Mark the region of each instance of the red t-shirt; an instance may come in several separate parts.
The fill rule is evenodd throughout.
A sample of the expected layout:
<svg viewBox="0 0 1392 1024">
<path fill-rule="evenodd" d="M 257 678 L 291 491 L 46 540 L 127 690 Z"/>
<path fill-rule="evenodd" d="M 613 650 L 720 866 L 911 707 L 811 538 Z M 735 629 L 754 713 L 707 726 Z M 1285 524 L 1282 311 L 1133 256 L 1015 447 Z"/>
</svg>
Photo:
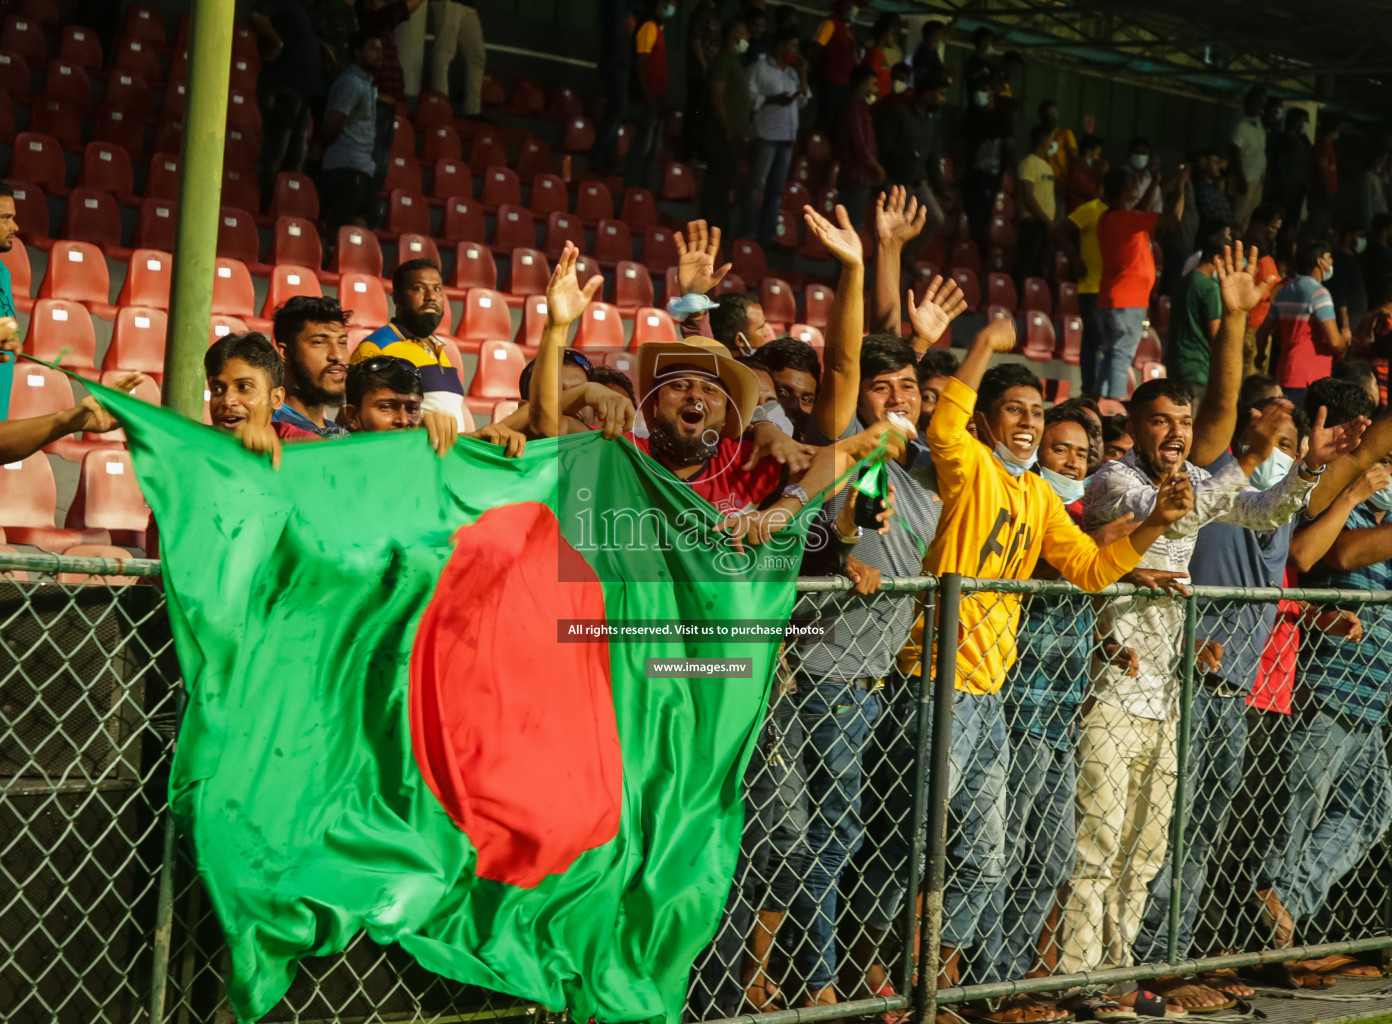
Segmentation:
<svg viewBox="0 0 1392 1024">
<path fill-rule="evenodd" d="M 877 142 L 870 107 L 854 97 L 842 106 L 833 135 L 837 151 L 841 154 L 840 180 L 848 185 L 875 185 L 877 181 L 869 161 L 878 158 Z"/>
<path fill-rule="evenodd" d="M 683 481 L 718 511 L 728 517 L 757 508 L 780 485 L 782 465 L 770 457 L 763 458 L 750 472 L 742 468 L 749 456 L 751 445 L 748 441 L 721 438 L 717 454 L 698 474 Z M 628 439 L 645 454 L 651 456 L 648 438 L 636 438 L 629 433 Z"/>
<path fill-rule="evenodd" d="M 853 38 L 846 22 L 836 18 L 828 18 L 820 24 L 814 37 L 816 43 L 823 47 L 823 74 L 828 82 L 841 85 L 848 85 L 850 75 L 856 63 Z"/>
<path fill-rule="evenodd" d="M 665 43 L 665 35 L 660 25 L 655 22 L 650 21 L 642 24 L 635 35 L 635 53 L 648 55 L 648 84 L 652 97 L 660 102 L 665 101 L 668 92 L 669 72 Z"/>
<path fill-rule="evenodd" d="M 1107 309 L 1146 308 L 1156 280 L 1156 274 L 1151 246 L 1151 232 L 1157 223 L 1158 215 L 1137 210 L 1108 209 L 1098 221 L 1097 231 L 1103 269 L 1097 307 Z"/>
<path fill-rule="evenodd" d="M 1278 605 L 1278 615 L 1261 657 L 1259 671 L 1252 690 L 1246 701 L 1249 706 L 1282 714 L 1290 714 L 1296 666 L 1296 653 L 1300 644 L 1299 617 L 1299 606 L 1297 602 L 1282 599 Z M 1283 587 L 1291 588 L 1297 585 L 1295 573 L 1288 568 L 1283 579 Z"/>
<path fill-rule="evenodd" d="M 272 427 L 277 436 L 282 439 L 300 439 L 307 438 L 318 439 L 319 435 L 286 422 L 272 421 Z"/>
<path fill-rule="evenodd" d="M 892 93 L 892 79 L 891 70 L 883 51 L 877 47 L 870 47 L 866 53 L 866 63 L 876 72 L 878 84 L 878 93 L 880 97 L 886 97 Z"/>
</svg>

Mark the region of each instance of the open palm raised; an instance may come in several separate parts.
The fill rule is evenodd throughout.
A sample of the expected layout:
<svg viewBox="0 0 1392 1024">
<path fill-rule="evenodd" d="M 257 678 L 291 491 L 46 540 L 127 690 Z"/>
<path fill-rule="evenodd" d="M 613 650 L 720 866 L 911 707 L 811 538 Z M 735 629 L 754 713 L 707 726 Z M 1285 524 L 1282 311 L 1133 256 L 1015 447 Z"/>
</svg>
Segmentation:
<svg viewBox="0 0 1392 1024">
<path fill-rule="evenodd" d="M 567 242 L 562 252 L 547 288 L 547 315 L 550 322 L 558 326 L 568 325 L 579 317 L 603 284 L 603 277 L 595 274 L 582 288 L 579 284 L 576 269 L 579 251 L 573 243 Z"/>
<path fill-rule="evenodd" d="M 851 223 L 845 207 L 839 204 L 834 208 L 838 224 L 834 224 L 810 205 L 804 206 L 804 218 L 809 227 L 828 250 L 842 263 L 859 263 L 863 261 L 863 243 L 857 231 Z"/>
<path fill-rule="evenodd" d="M 1216 260 L 1216 269 L 1225 310 L 1235 312 L 1249 312 L 1266 299 L 1277 280 L 1277 276 L 1271 275 L 1259 283 L 1247 266 L 1255 267 L 1258 252 L 1256 247 L 1248 247 L 1247 258 L 1250 262 L 1244 265 L 1244 249 L 1242 241 L 1237 241 L 1232 247 L 1225 247 L 1223 254 Z"/>
</svg>

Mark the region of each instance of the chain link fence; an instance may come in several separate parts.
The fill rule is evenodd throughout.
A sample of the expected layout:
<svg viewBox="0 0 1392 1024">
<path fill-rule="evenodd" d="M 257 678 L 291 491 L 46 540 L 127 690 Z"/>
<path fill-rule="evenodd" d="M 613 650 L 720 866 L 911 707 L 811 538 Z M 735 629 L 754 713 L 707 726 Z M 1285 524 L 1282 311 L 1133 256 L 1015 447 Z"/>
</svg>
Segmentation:
<svg viewBox="0 0 1392 1024">
<path fill-rule="evenodd" d="M 988 1006 L 1027 992 L 1110 986 L 1166 974 L 1261 964 L 1272 982 L 1298 980 L 1276 965 L 1297 957 L 1392 948 L 1392 859 L 1386 839 L 1392 811 L 1384 712 L 1392 683 L 1392 592 L 1198 590 L 1186 598 L 1115 588 L 1095 597 L 1058 583 L 982 581 L 950 577 L 885 580 L 879 593 L 862 598 L 843 579 L 803 579 L 793 619 L 832 621 L 829 639 L 785 647 L 766 723 L 747 774 L 745 842 L 720 930 L 691 972 L 687 1019 L 709 1021 L 758 1014 L 768 1022 L 931 1013 L 937 1001 Z M 0 1005 L 14 1024 L 233 1021 L 222 987 L 228 960 L 214 914 L 166 814 L 168 770 L 184 695 L 155 562 L 1 555 L 0 580 Z M 359 937 L 343 955 L 307 960 L 268 1022 L 436 1022 L 552 1016 L 539 1007 L 430 975 L 400 951 Z M 991 693 L 992 661 L 1011 662 L 1002 687 Z"/>
</svg>

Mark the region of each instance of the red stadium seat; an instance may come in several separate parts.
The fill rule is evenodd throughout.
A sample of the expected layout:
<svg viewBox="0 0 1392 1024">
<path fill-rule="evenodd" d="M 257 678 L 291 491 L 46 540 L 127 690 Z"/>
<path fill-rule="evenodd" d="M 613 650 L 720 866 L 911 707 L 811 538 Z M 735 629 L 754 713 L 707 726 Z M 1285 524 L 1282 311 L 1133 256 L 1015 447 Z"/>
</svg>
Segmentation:
<svg viewBox="0 0 1392 1024">
<path fill-rule="evenodd" d="M 1154 327 L 1148 325 L 1143 332 L 1132 365 L 1138 368 L 1147 363 L 1160 363 L 1163 359 L 1163 345 Z"/>
<path fill-rule="evenodd" d="M 62 15 L 56 0 L 23 0 L 19 5 L 18 13 L 39 22 L 49 28 L 58 27 L 62 22 Z"/>
<path fill-rule="evenodd" d="M 35 20 L 21 15 L 12 15 L 5 18 L 0 33 L 0 49 L 24 58 L 31 65 L 43 65 L 48 59 L 47 39 L 42 24 Z"/>
<path fill-rule="evenodd" d="M 102 100 L 102 109 L 119 112 L 129 116 L 130 123 L 139 129 L 152 112 L 151 90 L 143 78 L 123 72 L 115 72 L 108 77 Z"/>
<path fill-rule="evenodd" d="M 788 336 L 805 343 L 817 350 L 820 356 L 825 347 L 825 340 L 821 329 L 805 324 L 793 324 L 788 327 Z"/>
<path fill-rule="evenodd" d="M 57 491 L 53 471 L 46 456 L 40 451 L 19 462 L 0 466 L 0 525 L 9 541 L 16 544 L 29 544 L 49 552 L 59 552 L 82 542 L 104 543 L 109 540 L 103 532 L 85 533 L 58 528 L 55 523 Z"/>
<path fill-rule="evenodd" d="M 530 355 L 534 354 L 540 343 L 542 333 L 547 321 L 547 303 L 545 295 L 535 295 L 527 297 L 522 306 L 522 318 L 513 341 Z"/>
<path fill-rule="evenodd" d="M 372 232 L 360 227 L 345 225 L 339 231 L 333 269 L 335 273 L 355 272 L 380 277 L 384 268 L 381 248 L 376 236 Z"/>
<path fill-rule="evenodd" d="M 658 215 L 655 198 L 649 190 L 641 188 L 630 188 L 625 191 L 620 219 L 627 223 L 632 234 L 646 233 L 650 227 L 656 226 L 658 219 Z"/>
<path fill-rule="evenodd" d="M 446 94 L 430 89 L 422 89 L 419 95 L 414 122 L 416 129 L 422 134 L 429 134 L 428 130 L 436 126 L 452 127 L 454 120 L 453 109 L 449 98 Z"/>
<path fill-rule="evenodd" d="M 130 305 L 168 309 L 172 272 L 172 258 L 168 252 L 151 249 L 136 249 L 130 256 L 126 278 L 116 304 L 121 307 Z"/>
<path fill-rule="evenodd" d="M 599 263 L 591 256 L 582 254 L 577 256 L 575 267 L 578 280 L 584 282 L 601 273 Z"/>
<path fill-rule="evenodd" d="M 988 276 L 987 287 L 987 305 L 1000 306 L 1010 311 L 1013 317 L 1019 308 L 1018 298 L 1013 280 L 1008 274 L 998 273 L 992 273 Z"/>
<path fill-rule="evenodd" d="M 611 305 L 601 302 L 591 302 L 582 313 L 573 344 L 575 348 L 594 349 L 623 349 L 625 340 L 622 322 L 618 309 Z"/>
<path fill-rule="evenodd" d="M 506 399 L 519 399 L 518 380 L 526 362 L 523 351 L 509 340 L 486 340 L 480 346 L 478 366 L 468 391 L 468 397 L 472 399 L 490 399 L 494 401 Z"/>
<path fill-rule="evenodd" d="M 504 205 L 521 206 L 521 186 L 516 174 L 506 166 L 488 166 L 485 173 L 480 203 L 487 212 Z"/>
<path fill-rule="evenodd" d="M 322 249 L 320 237 L 311 219 L 282 215 L 276 218 L 273 234 L 271 264 L 290 263 L 315 268 L 317 274 L 322 264 Z"/>
<path fill-rule="evenodd" d="M 512 326 L 509 309 L 504 296 L 489 288 L 472 288 L 466 294 L 460 321 L 454 335 L 462 341 L 479 342 L 511 338 Z"/>
<path fill-rule="evenodd" d="M 421 194 L 398 188 L 391 190 L 387 205 L 387 215 L 384 228 L 379 234 L 385 238 L 393 238 L 401 233 L 428 234 L 430 229 L 430 216 L 427 201 Z"/>
<path fill-rule="evenodd" d="M 833 259 L 832 254 L 822 243 L 815 232 L 808 230 L 804 235 L 802 242 L 796 251 L 807 259 L 817 262 L 827 261 Z"/>
<path fill-rule="evenodd" d="M 177 200 L 179 184 L 178 175 L 178 155 L 171 153 L 156 153 L 151 162 L 144 194 L 146 198 L 160 198 L 172 202 Z"/>
<path fill-rule="evenodd" d="M 528 248 L 514 248 L 511 254 L 508 293 L 515 298 L 524 298 L 529 295 L 545 294 L 550 276 L 550 269 L 546 259 L 541 252 Z"/>
<path fill-rule="evenodd" d="M 404 233 L 397 239 L 396 266 L 413 259 L 424 258 L 429 259 L 438 266 L 442 266 L 439 252 L 434 240 L 427 235 Z"/>
<path fill-rule="evenodd" d="M 231 333 L 245 333 L 248 329 L 247 323 L 239 317 L 222 314 L 215 314 L 211 317 L 210 328 L 210 345 Z"/>
<path fill-rule="evenodd" d="M 608 188 L 603 182 L 589 181 L 578 185 L 575 214 L 588 226 L 613 218 L 613 198 Z"/>
<path fill-rule="evenodd" d="M 1052 322 L 1046 312 L 1030 311 L 1025 314 L 1025 336 L 1023 352 L 1026 358 L 1037 361 L 1046 362 L 1053 360 L 1056 343 L 1056 337 Z"/>
<path fill-rule="evenodd" d="M 668 164 L 664 175 L 663 198 L 671 201 L 695 199 L 696 195 L 694 177 L 689 167 L 681 163 L 673 162 Z"/>
<path fill-rule="evenodd" d="M 827 325 L 828 313 L 835 296 L 834 290 L 824 285 L 818 284 L 811 284 L 806 287 L 804 295 L 804 320 L 807 324 L 825 329 Z"/>
<path fill-rule="evenodd" d="M 1054 312 L 1058 317 L 1079 316 L 1077 284 L 1070 281 L 1058 281 L 1058 302 Z"/>
<path fill-rule="evenodd" d="M 459 243 L 456 249 L 453 280 L 450 285 L 456 289 L 467 289 L 476 287 L 497 288 L 497 267 L 491 252 L 483 245 L 465 241 Z"/>
<path fill-rule="evenodd" d="M 641 263 L 625 260 L 616 263 L 614 276 L 615 280 L 614 304 L 623 311 L 653 306 L 654 290 L 650 274 Z"/>
<path fill-rule="evenodd" d="M 975 275 L 980 274 L 981 270 L 980 256 L 975 242 L 966 237 L 961 237 L 954 247 L 952 255 L 952 263 L 954 267 L 969 270 Z"/>
<path fill-rule="evenodd" d="M 217 245 L 217 254 L 246 264 L 250 266 L 259 262 L 259 239 L 255 222 L 252 214 L 243 209 L 223 205 L 220 210 Z"/>
<path fill-rule="evenodd" d="M 160 113 L 161 117 L 166 120 L 179 120 L 183 118 L 186 112 L 188 90 L 186 80 L 178 79 L 169 82 L 166 86 L 163 103 Z"/>
<path fill-rule="evenodd" d="M 552 94 L 546 109 L 546 115 L 549 119 L 558 123 L 583 113 L 583 106 L 574 88 L 567 85 L 560 85 Z"/>
<path fill-rule="evenodd" d="M 118 309 L 111 342 L 103 359 L 102 368 L 104 372 L 142 371 L 153 376 L 158 380 L 163 374 L 167 331 L 167 313 L 162 309 L 138 306 L 123 306 Z"/>
<path fill-rule="evenodd" d="M 637 310 L 634 317 L 634 328 L 629 349 L 635 349 L 642 344 L 651 341 L 663 342 L 680 340 L 677 325 L 665 311 L 657 308 L 648 307 Z"/>
<path fill-rule="evenodd" d="M 1065 363 L 1074 366 L 1080 365 L 1083 333 L 1083 324 L 1081 318 L 1075 314 L 1063 318 L 1060 323 L 1058 332 L 1061 336 L 1060 346 L 1061 350 L 1060 357 Z"/>
<path fill-rule="evenodd" d="M 533 181 L 529 208 L 536 218 L 546 218 L 555 212 L 566 213 L 569 209 L 569 195 L 565 181 L 555 174 L 544 173 L 536 175 Z"/>
<path fill-rule="evenodd" d="M 505 205 L 498 208 L 493 249 L 500 254 L 505 254 L 518 247 L 529 249 L 535 246 L 536 242 L 535 220 L 531 211 L 519 206 Z"/>
<path fill-rule="evenodd" d="M 767 320 L 776 324 L 790 324 L 797 320 L 795 297 L 792 287 L 786 281 L 766 276 L 762 281 L 760 292 L 760 302 Z M 813 326 L 824 327 L 825 323 Z"/>
<path fill-rule="evenodd" d="M 96 337 L 90 314 L 85 306 L 71 300 L 57 299 L 40 299 L 34 304 L 23 350 L 28 354 L 50 363 L 61 361 L 63 369 L 76 370 L 88 377 L 96 378 Z M 16 372 L 24 371 L 22 366 Z"/>
<path fill-rule="evenodd" d="M 319 213 L 319 199 L 316 187 L 312 179 L 305 175 L 291 172 L 280 172 L 277 176 L 274 194 L 272 198 L 269 211 L 272 218 L 287 216 L 302 218 L 312 221 L 317 220 Z"/>
<path fill-rule="evenodd" d="M 472 201 L 473 188 L 470 167 L 461 160 L 444 158 L 436 161 L 429 196 L 437 200 L 449 200 L 453 198 Z"/>
<path fill-rule="evenodd" d="M 415 148 L 415 132 L 410 122 L 398 112 L 393 121 L 393 137 L 389 152 L 393 156 L 399 155 L 406 156 L 414 156 Z"/>
<path fill-rule="evenodd" d="M 323 293 L 317 277 L 312 269 L 288 264 L 280 264 L 272 268 L 266 300 L 260 314 L 262 319 L 271 319 L 278 308 L 293 296 L 321 297 Z"/>
<path fill-rule="evenodd" d="M 259 136 L 261 132 L 261 119 L 258 105 L 255 96 L 244 92 L 236 88 L 229 88 L 227 115 L 227 128 L 239 130 L 253 136 Z"/>
<path fill-rule="evenodd" d="M 743 278 L 752 285 L 757 286 L 768 273 L 765 256 L 760 245 L 753 240 L 741 239 L 735 241 L 732 246 L 732 272 Z"/>
<path fill-rule="evenodd" d="M 483 106 L 501 106 L 505 99 L 505 91 L 501 81 L 496 74 L 485 71 L 482 86 L 481 102 Z"/>
<path fill-rule="evenodd" d="M 538 117 L 544 112 L 546 105 L 542 84 L 538 79 L 528 76 L 518 75 L 514 77 L 511 96 L 506 108 L 511 113 L 527 117 Z"/>
<path fill-rule="evenodd" d="M 133 198 L 134 184 L 133 168 L 130 154 L 122 148 L 105 142 L 90 142 L 85 149 L 77 180 L 77 188 L 104 191 L 125 203 Z"/>
<path fill-rule="evenodd" d="M 46 133 L 65 150 L 79 152 L 87 139 L 84 132 L 82 112 L 75 103 L 42 94 L 34 100 L 31 109 L 31 123 L 42 124 Z"/>
<path fill-rule="evenodd" d="M 813 163 L 824 163 L 832 159 L 832 151 L 830 141 L 824 132 L 816 131 L 809 134 L 806 146 L 806 155 L 808 160 Z"/>
<path fill-rule="evenodd" d="M 114 71 L 128 73 L 142 78 L 149 82 L 159 82 L 161 78 L 158 54 L 148 41 L 127 37 L 117 41 L 112 67 Z"/>
<path fill-rule="evenodd" d="M 602 267 L 610 269 L 622 261 L 630 261 L 633 256 L 633 246 L 628 226 L 623 221 L 610 219 L 600 221 L 596 229 L 594 255 Z"/>
<path fill-rule="evenodd" d="M 259 189 L 254 175 L 234 168 L 224 168 L 221 197 L 223 206 L 248 211 L 260 210 L 261 206 Z"/>
<path fill-rule="evenodd" d="M 439 237 L 441 241 L 448 242 L 468 241 L 482 243 L 486 241 L 486 221 L 481 207 L 464 195 L 448 197 L 445 204 L 445 212 Z"/>
<path fill-rule="evenodd" d="M 425 141 L 421 159 L 427 164 L 433 164 L 441 160 L 448 160 L 462 163 L 462 144 L 458 133 L 449 123 L 432 124 L 423 132 Z"/>
<path fill-rule="evenodd" d="M 403 190 L 418 194 L 422 192 L 422 177 L 419 164 L 414 156 L 402 154 L 392 154 L 389 160 L 388 172 L 384 186 L 385 191 Z"/>
<path fill-rule="evenodd" d="M 252 280 L 248 267 L 241 261 L 220 256 L 216 261 L 213 285 L 212 312 L 245 318 L 255 316 L 255 300 Z"/>
<path fill-rule="evenodd" d="M 1023 311 L 1037 311 L 1043 313 L 1046 318 L 1052 315 L 1052 299 L 1048 284 L 1045 279 L 1036 277 L 1025 278 L 1024 284 Z"/>
<path fill-rule="evenodd" d="M 1007 221 L 1014 221 L 1014 204 L 1012 196 L 1002 192 L 997 194 L 993 208 L 995 215 Z"/>
<path fill-rule="evenodd" d="M 43 91 L 43 95 L 50 100 L 73 105 L 81 112 L 89 110 L 93 104 L 94 93 L 90 77 L 85 67 L 62 60 L 55 60 L 48 64 Z"/>
<path fill-rule="evenodd" d="M 26 419 L 64 411 L 75 405 L 70 379 L 61 372 L 39 364 L 26 362 L 17 367 L 13 378 L 8 417 L 13 420 Z M 102 439 L 104 435 L 92 435 L 86 439 L 73 436 L 63 437 L 44 447 L 45 451 L 57 455 L 66 461 L 79 462 L 86 452 L 98 447 L 111 447 L 120 443 Z M 95 379 L 97 372 L 91 371 L 86 375 Z"/>
<path fill-rule="evenodd" d="M 652 275 L 664 275 L 668 268 L 675 266 L 679 258 L 674 237 L 670 229 L 654 225 L 646 230 L 642 252 L 642 262 Z"/>
<path fill-rule="evenodd" d="M 773 246 L 785 249 L 796 249 L 800 243 L 799 230 L 801 218 L 785 208 L 779 210 L 776 224 L 774 237 L 771 242 Z"/>
<path fill-rule="evenodd" d="M 79 531 L 104 530 L 110 533 L 111 543 L 143 549 L 151 513 L 138 484 L 128 452 L 117 450 L 87 452 L 82 461 L 77 490 L 65 520 L 66 528 Z"/>
<path fill-rule="evenodd" d="M 567 120 L 561 149 L 568 153 L 587 153 L 593 150 L 596 142 L 596 130 L 594 124 L 582 115 Z"/>
<path fill-rule="evenodd" d="M 119 209 L 115 198 L 107 192 L 84 189 L 73 189 L 69 196 L 60 232 L 64 238 L 93 243 L 109 255 L 117 255 L 121 247 L 121 221 Z"/>
<path fill-rule="evenodd" d="M 183 114 L 172 116 L 166 112 L 157 132 L 154 147 L 157 152 L 181 152 L 183 147 Z"/>
<path fill-rule="evenodd" d="M 90 308 L 108 303 L 110 288 L 107 265 L 100 251 L 94 244 L 77 241 L 56 241 L 51 251 L 47 271 L 40 289 L 39 298 L 63 298 L 83 303 Z"/>
<path fill-rule="evenodd" d="M 480 131 L 474 135 L 471 146 L 469 162 L 472 167 L 494 168 L 508 166 L 505 143 L 497 130 Z"/>
<path fill-rule="evenodd" d="M 537 174 L 553 172 L 556 166 L 548 143 L 528 136 L 520 146 L 518 161 L 515 170 L 520 180 L 533 180 Z"/>
<path fill-rule="evenodd" d="M 677 268 L 675 265 L 669 265 L 664 274 L 664 292 L 663 299 L 664 303 L 680 297 L 679 283 L 678 279 Z"/>
<path fill-rule="evenodd" d="M 0 252 L 0 260 L 10 272 L 12 297 L 18 312 L 28 312 L 32 307 L 34 300 L 30 293 L 32 286 L 32 272 L 27 247 L 21 239 L 16 238 L 8 251 Z"/>
<path fill-rule="evenodd" d="M 122 33 L 124 37 L 145 40 L 163 47 L 167 37 L 163 15 L 158 7 L 148 4 L 133 3 L 127 9 L 125 26 Z"/>
<path fill-rule="evenodd" d="M 1156 362 L 1148 362 L 1141 365 L 1139 377 L 1141 383 L 1152 380 L 1167 377 L 1167 372 L 1166 368 L 1162 363 Z"/>
<path fill-rule="evenodd" d="M 14 203 L 16 208 L 16 219 L 21 237 L 29 244 L 46 251 L 51 245 L 49 226 L 49 208 L 42 189 L 32 183 L 10 179 L 6 182 L 12 186 Z"/>
<path fill-rule="evenodd" d="M 970 268 L 961 266 L 952 268 L 951 275 L 962 291 L 967 304 L 968 312 L 979 310 L 981 306 L 981 291 L 976 272 Z"/>
<path fill-rule="evenodd" d="M 61 197 L 66 195 L 66 169 L 61 146 L 54 137 L 30 132 L 22 132 L 16 136 L 6 179 L 29 182 L 43 189 L 45 193 Z"/>
<path fill-rule="evenodd" d="M 1160 295 L 1156 301 L 1154 312 L 1155 326 L 1158 335 L 1163 339 L 1168 338 L 1171 313 L 1171 297 L 1167 295 Z"/>
<path fill-rule="evenodd" d="M 27 61 L 18 54 L 0 51 L 0 90 L 12 101 L 27 102 L 31 95 L 31 79 Z"/>
<path fill-rule="evenodd" d="M 342 273 L 339 285 L 339 301 L 343 308 L 354 310 L 354 322 L 367 326 L 380 326 L 389 322 L 390 316 L 385 288 L 378 276 L 353 272 Z"/>
<path fill-rule="evenodd" d="M 634 387 L 636 393 L 637 365 L 637 357 L 630 352 L 621 352 L 611 351 L 602 354 L 601 365 L 618 370 L 626 375 L 629 379 L 630 385 Z"/>
</svg>

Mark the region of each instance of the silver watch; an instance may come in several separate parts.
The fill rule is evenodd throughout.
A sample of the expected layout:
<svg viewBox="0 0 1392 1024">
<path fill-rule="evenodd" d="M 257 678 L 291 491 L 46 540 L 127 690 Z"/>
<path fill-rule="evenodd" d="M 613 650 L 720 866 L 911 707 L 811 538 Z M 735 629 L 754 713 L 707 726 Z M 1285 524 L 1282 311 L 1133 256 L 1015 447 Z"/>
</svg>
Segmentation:
<svg viewBox="0 0 1392 1024">
<path fill-rule="evenodd" d="M 795 498 L 799 501 L 801 506 L 805 507 L 810 502 L 810 497 L 804 488 L 798 484 L 792 484 L 785 486 L 782 492 L 782 497 L 791 497 Z"/>
<path fill-rule="evenodd" d="M 864 535 L 864 527 L 857 525 L 854 533 L 848 536 L 843 535 L 837 529 L 837 537 L 841 544 L 846 545 L 853 545 L 858 543 Z"/>
</svg>

